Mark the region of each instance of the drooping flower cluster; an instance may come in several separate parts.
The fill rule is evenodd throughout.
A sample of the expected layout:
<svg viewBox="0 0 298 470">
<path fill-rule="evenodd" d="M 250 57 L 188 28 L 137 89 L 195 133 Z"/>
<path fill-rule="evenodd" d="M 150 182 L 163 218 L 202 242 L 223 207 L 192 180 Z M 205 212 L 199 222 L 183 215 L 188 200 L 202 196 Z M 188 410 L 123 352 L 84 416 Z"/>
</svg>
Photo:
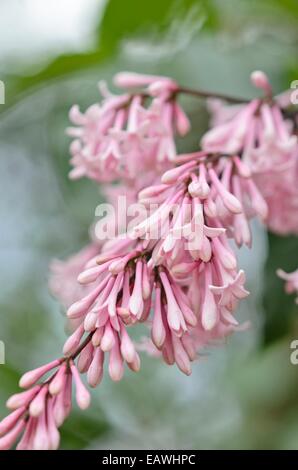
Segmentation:
<svg viewBox="0 0 298 470">
<path fill-rule="evenodd" d="M 298 233 L 298 192 L 296 183 L 298 175 L 298 159 L 297 126 L 295 118 L 290 120 L 282 107 L 289 104 L 289 94 L 273 99 L 270 85 L 265 73 L 257 71 L 251 75 L 252 83 L 265 92 L 265 99 L 255 99 L 245 105 L 228 106 L 219 102 L 211 103 L 211 110 L 214 114 L 213 119 L 213 128 L 205 134 L 202 140 L 202 147 L 206 150 L 215 152 L 220 151 L 241 156 L 242 161 L 246 163 L 252 172 L 254 180 L 262 194 L 267 202 L 269 211 L 267 222 L 269 228 L 279 234 Z"/>
<path fill-rule="evenodd" d="M 174 134 L 185 135 L 189 129 L 189 121 L 177 100 L 182 89 L 170 78 L 123 73 L 116 76 L 115 83 L 126 90 L 123 95 L 113 95 L 101 84 L 103 103 L 92 105 L 83 115 L 76 106 L 71 111 L 71 119 L 77 126 L 68 131 L 75 139 L 71 145 L 72 179 L 86 176 L 99 182 L 117 182 L 117 185 L 103 187 L 107 198 L 116 208 L 114 220 L 107 220 L 116 230 L 116 235 L 107 240 L 98 240 L 96 228 L 91 229 L 91 244 L 65 262 L 55 260 L 52 265 L 51 291 L 66 307 L 71 333 L 64 345 L 62 358 L 25 374 L 20 381 L 20 386 L 29 389 L 10 398 L 7 404 L 13 412 L 0 423 L 0 449 L 10 448 L 20 438 L 17 449 L 56 449 L 59 444 L 59 428 L 70 412 L 72 381 L 76 386 L 76 401 L 83 410 L 89 405 L 90 396 L 79 375 L 85 374 L 89 386 L 96 387 L 102 380 L 105 362 L 112 380 L 117 381 L 123 377 L 125 363 L 134 373 L 140 370 L 140 349 L 162 358 L 169 365 L 176 364 L 185 375 L 191 374 L 191 364 L 206 345 L 226 337 L 234 331 L 245 329 L 247 324 L 239 325 L 235 316 L 238 303 L 249 294 L 245 287 L 245 273 L 238 267 L 236 255 L 229 240 L 233 240 L 238 246 L 252 246 L 250 221 L 254 216 L 280 232 L 297 231 L 297 218 L 291 216 L 296 204 L 293 176 L 297 168 L 297 143 L 293 128 L 283 114 L 281 100 L 274 99 L 267 79 L 261 72 L 253 74 L 253 82 L 265 91 L 265 97 L 246 104 L 229 107 L 213 102 L 214 126 L 202 139 L 203 150 L 177 156 Z M 126 196 L 128 204 L 137 202 L 143 209 L 141 217 L 127 225 L 118 206 L 119 196 Z M 151 332 L 142 344 L 135 343 L 131 331 L 138 323 L 145 323 Z M 296 289 L 296 275 L 287 275 L 288 289 Z M 291 192 L 290 201 L 285 198 L 286 190 Z"/>
<path fill-rule="evenodd" d="M 70 148 L 72 156 L 71 163 L 74 167 L 70 174 L 71 178 L 75 179 L 85 176 L 100 182 L 108 182 L 119 179 L 134 180 L 143 172 L 152 173 L 154 177 L 176 156 L 176 149 L 174 135 L 176 131 L 183 136 L 189 131 L 189 121 L 183 110 L 174 98 L 178 85 L 171 78 L 146 76 L 122 73 L 115 76 L 115 84 L 123 88 L 132 89 L 142 87 L 142 91 L 134 93 L 127 92 L 122 95 L 112 95 L 107 89 L 105 85 L 101 84 L 100 89 L 103 99 L 102 104 L 94 104 L 83 114 L 76 105 L 70 110 L 70 118 L 77 127 L 68 128 L 68 134 L 74 138 Z"/>
<path fill-rule="evenodd" d="M 192 336 L 199 340 L 201 346 L 216 336 L 222 337 L 236 326 L 237 322 L 233 316 L 238 300 L 249 295 L 243 286 L 245 279 L 243 271 L 238 272 L 236 257 L 229 246 L 226 231 L 240 244 L 245 243 L 250 244 L 249 218 L 255 215 L 266 217 L 266 205 L 253 183 L 249 181 L 249 172 L 237 157 L 222 160 L 218 155 L 214 161 L 207 153 L 184 155 L 189 161 L 163 174 L 160 184 L 146 188 L 139 193 L 139 201 L 148 206 L 158 203 L 158 208 L 148 217 L 133 227 L 130 233 L 103 246 L 102 253 L 89 261 L 78 277 L 79 283 L 90 286 L 87 295 L 72 305 L 67 312 L 68 317 L 79 322 L 78 327 L 66 343 L 64 353 L 71 354 L 78 346 L 85 333 L 94 332 L 92 343 L 81 353 L 83 366 L 80 370 L 86 373 L 90 386 L 98 383 L 91 377 L 95 366 L 92 358 L 100 356 L 101 360 L 99 367 L 102 374 L 102 364 L 105 353 L 109 352 L 109 369 L 112 379 L 117 380 L 122 377 L 124 361 L 134 370 L 139 368 L 138 356 L 125 329 L 139 322 L 149 320 L 151 324 L 151 338 L 168 363 L 176 362 L 183 372 L 190 373 L 190 362 L 196 355 L 195 344 L 191 348 L 191 354 L 186 352 L 192 342 Z M 190 300 L 188 296 L 188 283 L 196 284 L 196 295 Z M 233 193 L 237 193 L 239 200 Z"/>
</svg>

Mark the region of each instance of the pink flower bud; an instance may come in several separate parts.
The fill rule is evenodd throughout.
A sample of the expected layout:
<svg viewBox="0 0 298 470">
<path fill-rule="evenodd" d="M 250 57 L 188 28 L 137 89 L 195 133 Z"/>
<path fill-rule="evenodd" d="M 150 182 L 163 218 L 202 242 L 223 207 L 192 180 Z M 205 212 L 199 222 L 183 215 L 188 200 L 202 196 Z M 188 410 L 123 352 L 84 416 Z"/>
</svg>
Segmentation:
<svg viewBox="0 0 298 470">
<path fill-rule="evenodd" d="M 214 170 L 213 169 L 209 169 L 209 175 L 218 193 L 221 197 L 224 204 L 229 211 L 233 213 L 241 213 L 242 211 L 242 206 L 238 199 L 233 195 L 229 192 L 227 191 L 218 178 Z"/>
<path fill-rule="evenodd" d="M 144 306 L 143 298 L 142 295 L 142 264 L 143 264 L 141 260 L 138 260 L 136 264 L 136 270 L 135 277 L 134 286 L 129 302 L 129 309 L 132 315 L 139 317 L 142 313 Z"/>
<path fill-rule="evenodd" d="M 123 324 L 121 324 L 121 344 L 120 348 L 123 359 L 128 363 L 133 362 L 136 353 L 134 345 L 127 332 Z"/>
<path fill-rule="evenodd" d="M 8 400 L 6 404 L 6 406 L 10 409 L 16 409 L 23 406 L 27 406 L 33 398 L 39 391 L 40 390 L 40 386 L 36 386 L 31 389 L 17 394 L 12 395 Z"/>
<path fill-rule="evenodd" d="M 191 128 L 190 122 L 187 116 L 181 107 L 176 102 L 174 105 L 174 110 L 175 124 L 179 135 L 184 136 L 190 131 L 190 126 Z"/>
<path fill-rule="evenodd" d="M 142 296 L 144 300 L 148 299 L 151 295 L 151 285 L 149 277 L 148 268 L 146 261 L 143 265 L 142 282 Z"/>
<path fill-rule="evenodd" d="M 47 425 L 48 429 L 49 447 L 50 450 L 54 450 L 58 449 L 60 441 L 60 435 L 57 429 L 56 424 L 54 419 L 53 408 L 54 401 L 53 399 L 49 399 L 47 405 Z"/>
<path fill-rule="evenodd" d="M 102 350 L 102 351 L 106 352 L 111 350 L 113 347 L 115 343 L 115 336 L 112 328 L 110 323 L 108 322 L 105 327 L 103 336 L 101 340 L 100 346 Z"/>
<path fill-rule="evenodd" d="M 181 328 L 185 330 L 186 327 L 181 310 L 176 300 L 172 290 L 171 286 L 167 277 L 165 273 L 161 271 L 160 278 L 162 282 L 165 292 L 167 300 L 167 318 L 169 326 L 172 330 L 178 333 L 181 331 Z"/>
<path fill-rule="evenodd" d="M 37 417 L 41 415 L 44 412 L 45 408 L 45 402 L 46 396 L 48 392 L 48 386 L 44 385 L 39 392 L 34 398 L 31 403 L 29 409 L 30 415 L 33 417 Z"/>
<path fill-rule="evenodd" d="M 182 335 L 181 340 L 183 347 L 187 354 L 190 360 L 190 361 L 194 361 L 197 357 L 196 349 L 194 343 L 191 338 L 189 334 L 185 333 L 186 334 Z"/>
<path fill-rule="evenodd" d="M 169 170 L 164 173 L 161 179 L 162 183 L 167 184 L 172 184 L 176 182 L 178 178 L 182 175 L 187 171 L 189 171 L 197 165 L 196 161 L 191 161 L 186 163 L 175 168 Z"/>
<path fill-rule="evenodd" d="M 236 258 L 233 253 L 222 244 L 218 238 L 214 238 L 212 241 L 212 246 L 214 254 L 218 259 L 221 264 L 227 269 L 229 270 L 234 269 L 237 267 L 237 262 Z"/>
<path fill-rule="evenodd" d="M 83 328 L 86 332 L 90 332 L 93 331 L 95 327 L 97 322 L 98 316 L 97 312 L 91 311 L 89 312 L 88 312 L 84 320 Z"/>
<path fill-rule="evenodd" d="M 78 318 L 84 315 L 92 305 L 102 288 L 102 286 L 101 285 L 96 288 L 89 294 L 82 299 L 78 301 L 71 305 L 71 306 L 67 311 L 67 316 L 70 318 Z"/>
<path fill-rule="evenodd" d="M 155 292 L 155 303 L 153 320 L 152 325 L 151 335 L 153 343 L 155 344 L 157 348 L 160 348 L 163 344 L 165 340 L 166 336 L 166 331 L 163 323 L 161 311 L 161 290 L 159 286 L 157 286 Z"/>
<path fill-rule="evenodd" d="M 140 368 L 140 358 L 137 352 L 135 352 L 135 355 L 133 361 L 129 363 L 127 363 L 129 368 L 134 372 L 139 372 Z"/>
<path fill-rule="evenodd" d="M 247 186 L 251 197 L 251 202 L 252 206 L 256 213 L 260 216 L 262 220 L 266 220 L 268 216 L 268 206 L 265 200 L 261 194 L 252 180 L 248 180 L 247 182 Z"/>
<path fill-rule="evenodd" d="M 104 355 L 103 351 L 99 348 L 96 348 L 94 354 L 93 359 L 88 370 L 87 376 L 87 380 L 90 386 L 92 387 L 96 387 L 100 382 L 102 378 L 103 374 L 103 369 Z"/>
<path fill-rule="evenodd" d="M 65 385 L 62 391 L 55 398 L 53 406 L 53 412 L 54 420 L 57 427 L 61 426 L 66 418 L 70 412 L 71 408 L 72 386 L 72 375 L 69 373 L 67 373 Z"/>
<path fill-rule="evenodd" d="M 108 310 L 109 314 L 111 317 L 116 316 L 116 308 L 117 298 L 118 294 L 122 287 L 123 283 L 123 273 L 119 273 L 116 277 L 116 279 L 114 283 L 114 285 L 110 293 L 108 303 Z"/>
<path fill-rule="evenodd" d="M 64 387 L 65 386 L 66 378 L 66 363 L 62 364 L 58 371 L 54 377 L 51 381 L 49 385 L 49 391 L 51 395 L 56 395 L 60 393 Z"/>
<path fill-rule="evenodd" d="M 71 370 L 75 382 L 76 390 L 76 400 L 79 407 L 83 410 L 87 409 L 89 407 L 90 403 L 90 394 L 81 380 L 79 373 L 76 367 L 72 361 L 71 366 L 70 364 Z"/>
<path fill-rule="evenodd" d="M 99 346 L 104 333 L 104 328 L 102 327 L 98 328 L 97 328 L 93 334 L 92 339 L 92 345 L 95 347 Z"/>
<path fill-rule="evenodd" d="M 50 446 L 49 437 L 48 435 L 46 422 L 45 413 L 43 413 L 38 419 L 35 433 L 33 441 L 33 450 L 48 450 Z"/>
<path fill-rule="evenodd" d="M 63 350 L 63 354 L 66 356 L 70 355 L 75 352 L 79 345 L 82 337 L 84 333 L 84 326 L 80 325 L 70 337 L 68 338 L 64 344 Z"/>
<path fill-rule="evenodd" d="M 24 413 L 27 407 L 23 406 L 11 413 L 0 422 L 0 436 L 2 436 L 11 430 L 16 424 L 20 418 Z"/>
<path fill-rule="evenodd" d="M 22 432 L 25 426 L 25 422 L 24 420 L 20 420 L 13 429 L 4 436 L 5 437 L 0 438 L 0 450 L 7 450 L 11 448 L 15 442 L 20 433 Z"/>
<path fill-rule="evenodd" d="M 174 83 L 170 78 L 166 77 L 150 75 L 140 74 L 132 72 L 119 72 L 114 77 L 114 83 L 117 87 L 124 88 L 131 88 L 142 87 L 148 85 L 157 81 L 165 82 Z"/>
<path fill-rule="evenodd" d="M 173 334 L 172 337 L 173 348 L 175 361 L 182 372 L 187 375 L 191 375 L 191 367 L 188 355 L 187 354 L 184 349 L 180 339 Z"/>
<path fill-rule="evenodd" d="M 244 178 L 250 178 L 252 174 L 250 167 L 246 164 L 237 156 L 235 156 L 234 158 L 233 156 L 233 161 L 237 169 L 238 174 Z"/>
<path fill-rule="evenodd" d="M 140 201 L 141 200 L 154 197 L 159 195 L 165 192 L 165 191 L 169 189 L 169 186 L 166 184 L 159 184 L 161 185 L 148 186 L 150 187 L 145 188 L 138 193 L 138 197 Z"/>
<path fill-rule="evenodd" d="M 81 113 L 78 105 L 73 105 L 70 109 L 69 114 L 69 118 L 74 124 L 81 125 L 85 125 L 86 121 L 86 119 L 85 115 Z"/>
<path fill-rule="evenodd" d="M 45 365 L 30 371 L 24 374 L 21 378 L 19 382 L 19 386 L 22 388 L 26 388 L 30 387 L 34 384 L 45 374 L 49 371 L 56 367 L 60 364 L 60 360 L 57 359 Z"/>
<path fill-rule="evenodd" d="M 80 273 L 78 277 L 78 282 L 81 284 L 88 284 L 94 282 L 99 276 L 101 274 L 106 271 L 107 267 L 108 267 L 110 263 L 109 261 L 107 262 L 102 264 L 98 266 L 92 267 Z"/>
<path fill-rule="evenodd" d="M 204 299 L 202 307 L 201 318 L 202 325 L 205 330 L 208 331 L 212 330 L 216 324 L 218 320 L 218 315 L 217 306 L 214 297 L 209 288 L 211 284 L 211 276 L 210 269 L 205 268 L 205 280 Z"/>
<path fill-rule="evenodd" d="M 113 381 L 117 381 L 121 380 L 122 377 L 124 372 L 123 361 L 120 352 L 118 341 L 116 341 L 110 353 L 109 362 L 109 374 L 111 378 Z"/>
<path fill-rule="evenodd" d="M 271 95 L 272 93 L 272 88 L 270 84 L 267 76 L 264 72 L 260 71 L 253 71 L 251 75 L 251 82 L 252 82 L 254 86 L 263 90 L 266 94 L 267 95 Z"/>
<path fill-rule="evenodd" d="M 94 348 L 92 343 L 90 342 L 89 342 L 80 354 L 77 363 L 77 367 L 80 373 L 85 373 L 88 369 L 92 361 Z"/>
</svg>

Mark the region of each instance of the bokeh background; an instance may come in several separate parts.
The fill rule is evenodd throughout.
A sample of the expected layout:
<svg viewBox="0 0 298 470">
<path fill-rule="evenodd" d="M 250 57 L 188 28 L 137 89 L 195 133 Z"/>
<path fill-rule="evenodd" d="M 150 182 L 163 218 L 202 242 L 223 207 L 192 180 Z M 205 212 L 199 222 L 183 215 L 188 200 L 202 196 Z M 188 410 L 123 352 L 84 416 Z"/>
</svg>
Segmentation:
<svg viewBox="0 0 298 470">
<path fill-rule="evenodd" d="M 6 364 L 0 366 L 0 417 L 5 413 L 4 401 L 16 389 L 20 373 L 55 357 L 59 352 L 65 336 L 63 313 L 59 305 L 50 295 L 47 287 L 49 262 L 54 257 L 65 258 L 88 241 L 88 227 L 93 219 L 95 206 L 102 200 L 98 186 L 89 181 L 68 182 L 68 139 L 63 131 L 68 124 L 68 110 L 74 102 L 84 108 L 98 100 L 97 82 L 101 79 L 109 80 L 117 70 L 130 70 L 170 75 L 184 85 L 249 97 L 254 93 L 249 83 L 249 73 L 256 68 L 269 73 L 276 93 L 287 88 L 292 80 L 298 78 L 298 2 L 294 0 L 212 0 L 208 1 L 192 0 L 11 0 L 0 2 L 0 78 L 6 84 L 6 105 L 0 105 L 0 338 L 6 344 Z M 142 372 L 135 375 L 127 371 L 121 384 L 113 384 L 107 377 L 93 395 L 93 407 L 85 413 L 75 410 L 62 429 L 62 448 L 71 449 L 129 448 L 264 449 L 298 449 L 298 367 L 290 364 L 290 342 L 298 337 L 298 310 L 292 297 L 284 295 L 282 282 L 274 275 L 277 267 L 294 270 L 298 264 L 298 243 L 296 238 L 269 236 L 259 224 L 254 225 L 254 249 L 239 251 L 240 264 L 248 273 L 248 288 L 253 294 L 241 305 L 239 318 L 251 320 L 251 329 L 228 340 L 224 347 L 217 345 L 206 352 L 194 366 L 192 377 L 187 377 L 154 359 L 143 358 Z M 208 124 L 208 116 L 203 102 L 184 99 L 194 125 L 190 137 L 179 143 L 181 150 L 194 149 Z"/>
</svg>

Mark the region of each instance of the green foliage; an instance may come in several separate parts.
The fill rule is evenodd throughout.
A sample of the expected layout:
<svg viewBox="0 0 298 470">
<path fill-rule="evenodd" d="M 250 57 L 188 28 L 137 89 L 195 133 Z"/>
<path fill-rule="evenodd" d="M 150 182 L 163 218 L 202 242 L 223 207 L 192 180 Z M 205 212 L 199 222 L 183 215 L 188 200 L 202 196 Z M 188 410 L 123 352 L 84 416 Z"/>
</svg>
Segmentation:
<svg viewBox="0 0 298 470">
<path fill-rule="evenodd" d="M 99 22 L 96 32 L 95 46 L 93 50 L 77 54 L 64 54 L 54 60 L 39 72 L 32 75 L 28 73 L 23 77 L 9 76 L 4 80 L 8 84 L 6 92 L 7 96 L 6 105 L 0 111 L 14 104 L 23 97 L 23 93 L 37 86 L 42 86 L 51 81 L 92 68 L 98 68 L 105 61 L 112 58 L 122 41 L 136 35 L 144 35 L 151 33 L 158 34 L 168 29 L 177 18 L 183 18 L 192 8 L 195 15 L 192 21 L 197 21 L 199 17 L 195 14 L 204 15 L 206 29 L 215 28 L 217 23 L 217 14 L 211 3 L 205 0 L 153 0 L 145 3 L 138 0 L 109 0 L 102 18 Z"/>
<path fill-rule="evenodd" d="M 96 439 L 99 440 L 109 432 L 110 428 L 106 420 L 103 416 L 101 411 L 97 409 L 97 413 L 93 411 L 93 415 L 86 416 L 86 415 L 79 411 L 73 411 L 70 416 L 64 424 L 61 436 L 61 449 L 67 450 L 76 449 L 82 449 L 89 446 L 92 441 Z"/>
</svg>

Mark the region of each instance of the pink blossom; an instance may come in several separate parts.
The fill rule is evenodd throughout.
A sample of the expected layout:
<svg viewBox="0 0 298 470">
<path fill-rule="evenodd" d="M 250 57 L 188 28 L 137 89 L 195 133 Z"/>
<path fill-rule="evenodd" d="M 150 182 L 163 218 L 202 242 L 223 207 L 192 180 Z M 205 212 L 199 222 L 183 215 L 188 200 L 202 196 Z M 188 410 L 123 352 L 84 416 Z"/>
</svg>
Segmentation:
<svg viewBox="0 0 298 470">
<path fill-rule="evenodd" d="M 263 90 L 265 94 L 265 99 L 256 99 L 245 105 L 234 105 L 230 106 L 219 104 L 218 100 L 211 105 L 213 128 L 204 135 L 202 141 L 203 150 L 241 155 L 242 160 L 252 172 L 254 181 L 267 203 L 268 211 L 266 222 L 270 229 L 280 234 L 298 233 L 298 195 L 296 181 L 298 173 L 298 152 L 297 137 L 293 131 L 293 123 L 285 117 L 283 107 L 290 104 L 289 99 L 289 94 L 272 98 L 272 90 L 266 75 L 258 70 L 251 75 L 252 83 Z M 238 217 L 237 226 L 244 232 L 238 239 L 249 238 L 248 232 L 241 217 Z"/>
<path fill-rule="evenodd" d="M 292 293 L 297 293 L 296 302 L 298 305 L 298 269 L 290 273 L 287 273 L 281 269 L 277 269 L 277 275 L 282 279 L 286 281 L 285 285 L 285 289 L 287 293 L 291 294 Z"/>
<path fill-rule="evenodd" d="M 59 445 L 60 437 L 58 429 L 62 424 L 69 414 L 71 409 L 72 380 L 74 379 L 76 390 L 76 400 L 79 407 L 83 409 L 89 406 L 90 400 L 90 395 L 80 378 L 77 369 L 72 360 L 67 365 L 64 361 L 56 360 L 46 365 L 26 373 L 20 380 L 20 386 L 33 387 L 28 390 L 12 396 L 7 403 L 8 408 L 13 410 L 9 415 L 0 422 L 0 450 L 9 449 L 18 441 L 17 449 L 22 450 L 53 450 L 57 449 Z M 48 371 L 52 371 L 52 375 L 48 379 L 44 379 L 40 384 L 35 385 Z"/>
<path fill-rule="evenodd" d="M 123 73 L 116 76 L 115 80 L 117 85 L 123 88 L 140 87 L 144 89 L 138 94 L 111 95 L 104 87 L 100 86 L 103 97 L 102 103 L 91 105 L 83 115 L 75 105 L 70 112 L 70 118 L 77 127 L 68 128 L 68 134 L 75 139 L 70 146 L 71 162 L 74 168 L 70 174 L 71 178 L 75 179 L 85 176 L 100 182 L 107 182 L 120 179 L 131 181 L 137 178 L 141 172 L 154 170 L 155 174 L 162 171 L 167 163 L 175 158 L 176 148 L 174 137 L 175 131 L 184 136 L 189 130 L 189 121 L 179 104 L 175 101 L 174 96 L 178 85 L 171 79 L 133 74 Z M 144 104 L 144 95 L 150 98 L 148 106 Z"/>
</svg>

